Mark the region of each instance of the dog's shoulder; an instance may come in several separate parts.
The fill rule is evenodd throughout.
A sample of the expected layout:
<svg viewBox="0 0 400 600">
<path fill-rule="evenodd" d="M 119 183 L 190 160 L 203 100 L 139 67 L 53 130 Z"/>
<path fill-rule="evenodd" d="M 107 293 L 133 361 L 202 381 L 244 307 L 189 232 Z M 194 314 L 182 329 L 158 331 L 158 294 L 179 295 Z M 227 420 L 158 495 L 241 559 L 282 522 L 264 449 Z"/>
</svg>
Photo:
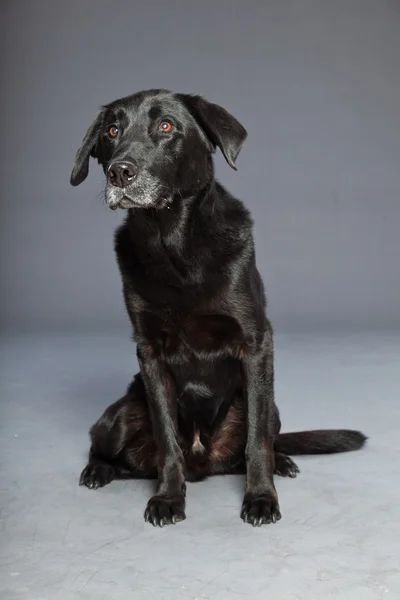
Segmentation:
<svg viewBox="0 0 400 600">
<path fill-rule="evenodd" d="M 216 223 L 223 229 L 230 229 L 235 235 L 235 239 L 246 239 L 252 235 L 253 225 L 253 219 L 251 213 L 242 200 L 234 196 L 220 184 L 216 183 L 216 191 L 218 198 L 218 203 L 221 210 L 222 219 Z"/>
</svg>

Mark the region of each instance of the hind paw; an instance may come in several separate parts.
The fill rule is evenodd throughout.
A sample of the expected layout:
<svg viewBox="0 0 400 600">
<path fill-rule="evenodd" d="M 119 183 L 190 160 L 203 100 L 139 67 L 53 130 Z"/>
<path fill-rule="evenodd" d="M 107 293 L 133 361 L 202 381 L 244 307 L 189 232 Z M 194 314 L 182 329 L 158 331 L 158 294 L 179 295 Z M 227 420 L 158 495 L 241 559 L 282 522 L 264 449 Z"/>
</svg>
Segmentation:
<svg viewBox="0 0 400 600">
<path fill-rule="evenodd" d="M 89 463 L 82 472 L 80 478 L 79 485 L 82 486 L 84 485 L 90 489 L 96 489 L 104 486 L 111 482 L 114 477 L 115 473 L 113 467 L 105 463 Z"/>
<path fill-rule="evenodd" d="M 282 477 L 286 477 L 295 478 L 300 471 L 300 470 L 294 461 L 289 457 L 283 454 L 275 453 L 275 465 L 274 474 Z"/>
</svg>

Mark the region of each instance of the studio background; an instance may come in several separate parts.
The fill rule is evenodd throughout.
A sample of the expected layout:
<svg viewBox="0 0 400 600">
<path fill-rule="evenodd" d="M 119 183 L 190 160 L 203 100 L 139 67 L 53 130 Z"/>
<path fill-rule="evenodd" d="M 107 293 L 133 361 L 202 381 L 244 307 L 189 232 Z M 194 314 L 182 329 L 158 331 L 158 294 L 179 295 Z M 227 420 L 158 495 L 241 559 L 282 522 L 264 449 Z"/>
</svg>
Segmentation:
<svg viewBox="0 0 400 600">
<path fill-rule="evenodd" d="M 197 93 L 228 108 L 245 126 L 250 134 L 238 159 L 238 173 L 233 172 L 217 153 L 217 178 L 253 210 L 258 264 L 265 281 L 273 323 L 277 330 L 392 328 L 399 327 L 400 281 L 398 265 L 400 258 L 400 82 L 399 3 L 391 1 L 274 1 L 134 2 L 17 0 L 2 3 L 2 125 L 0 171 L 3 184 L 1 195 L 1 319 L 8 330 L 118 329 L 128 326 L 112 244 L 113 232 L 124 214 L 108 211 L 102 203 L 103 173 L 93 160 L 88 181 L 75 190 L 68 183 L 76 150 L 99 105 L 139 90 L 155 87 Z"/>
<path fill-rule="evenodd" d="M 4 0 L 0 2 L 1 133 L 0 138 L 0 597 L 6 600 L 178 600 L 263 600 L 267 597 L 282 600 L 398 600 L 400 593 L 398 558 L 400 554 L 400 442 L 400 276 L 400 3 L 396 0 Z M 113 247 L 113 234 L 125 214 L 107 210 L 102 199 L 105 177 L 94 160 L 87 180 L 76 189 L 68 184 L 76 151 L 99 106 L 122 96 L 153 87 L 200 94 L 224 106 L 244 124 L 249 135 L 233 172 L 217 152 L 217 178 L 233 193 L 242 198 L 253 213 L 258 266 L 265 283 L 275 338 L 276 397 L 285 431 L 344 427 L 364 431 L 370 438 L 363 451 L 333 456 L 297 457 L 301 474 L 295 481 L 276 478 L 283 520 L 256 531 L 239 520 L 244 477 L 218 477 L 188 486 L 186 522 L 156 531 L 143 521 L 144 506 L 154 490 L 152 481 L 116 481 L 97 492 L 77 487 L 89 447 L 88 429 L 108 405 L 124 394 L 137 365 Z"/>
</svg>

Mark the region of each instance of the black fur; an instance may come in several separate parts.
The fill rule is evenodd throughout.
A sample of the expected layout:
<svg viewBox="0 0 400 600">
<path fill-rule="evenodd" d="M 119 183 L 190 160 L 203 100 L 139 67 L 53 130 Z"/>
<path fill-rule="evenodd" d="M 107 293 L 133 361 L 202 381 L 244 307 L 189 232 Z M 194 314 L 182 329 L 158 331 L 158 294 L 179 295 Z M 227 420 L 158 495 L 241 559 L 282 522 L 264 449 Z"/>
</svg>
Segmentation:
<svg viewBox="0 0 400 600">
<path fill-rule="evenodd" d="M 281 423 L 274 399 L 273 331 L 268 320 L 263 285 L 256 267 L 251 216 L 243 204 L 215 181 L 212 154 L 218 145 L 232 169 L 247 134 L 243 126 L 224 109 L 199 97 L 152 89 L 117 101 L 103 107 L 81 143 L 70 182 L 78 186 L 87 176 L 90 155 L 97 158 L 107 176 L 106 200 L 110 208 L 127 208 L 127 217 L 115 236 L 115 249 L 122 278 L 124 298 L 133 328 L 140 368 L 125 396 L 109 407 L 91 430 L 90 460 L 79 482 L 91 488 L 101 487 L 117 477 L 145 477 L 158 479 L 157 493 L 149 500 L 144 518 L 156 526 L 185 519 L 185 480 L 196 481 L 213 474 L 246 473 L 246 488 L 241 514 L 243 521 L 256 525 L 278 521 L 281 516 L 272 474 L 295 477 L 299 470 L 287 454 L 342 452 L 361 448 L 366 438 L 359 432 L 343 430 L 280 434 Z"/>
</svg>

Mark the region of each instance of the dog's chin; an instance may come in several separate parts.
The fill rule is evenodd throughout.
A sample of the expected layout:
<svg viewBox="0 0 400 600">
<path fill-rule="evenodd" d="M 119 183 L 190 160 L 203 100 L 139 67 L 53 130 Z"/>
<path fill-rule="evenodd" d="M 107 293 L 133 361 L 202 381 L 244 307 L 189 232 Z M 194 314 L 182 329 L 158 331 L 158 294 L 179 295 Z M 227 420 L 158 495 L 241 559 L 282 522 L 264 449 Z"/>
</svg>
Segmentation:
<svg viewBox="0 0 400 600">
<path fill-rule="evenodd" d="M 126 210 L 131 209 L 151 209 L 149 208 L 158 209 L 169 208 L 172 202 L 172 198 L 164 195 L 150 194 L 145 192 L 137 193 L 127 192 L 126 190 L 112 186 L 107 186 L 105 195 L 107 206 L 112 210 L 122 209 Z"/>
<path fill-rule="evenodd" d="M 114 198 L 111 200 L 107 199 L 107 203 L 108 207 L 112 210 L 123 209 L 127 210 L 133 208 L 144 208 L 149 205 L 144 205 L 137 202 L 133 199 L 126 195 L 124 195 L 119 198 Z"/>
</svg>

